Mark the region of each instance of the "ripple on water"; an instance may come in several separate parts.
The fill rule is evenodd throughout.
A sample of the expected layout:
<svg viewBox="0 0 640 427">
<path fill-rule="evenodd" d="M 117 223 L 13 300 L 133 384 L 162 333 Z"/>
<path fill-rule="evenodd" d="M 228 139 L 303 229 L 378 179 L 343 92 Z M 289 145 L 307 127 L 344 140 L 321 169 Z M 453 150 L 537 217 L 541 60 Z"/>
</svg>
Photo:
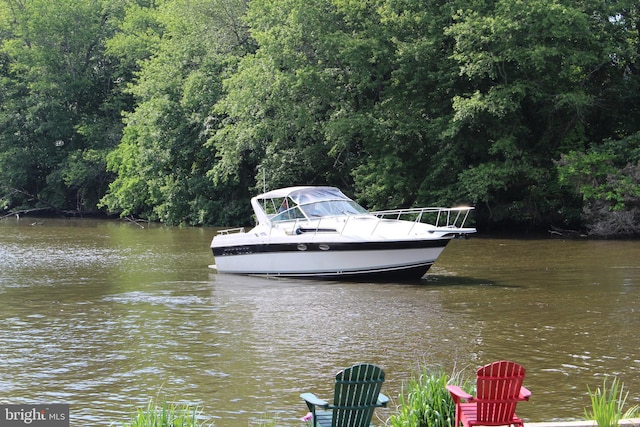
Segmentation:
<svg viewBox="0 0 640 427">
<path fill-rule="evenodd" d="M 174 295 L 172 291 L 166 290 L 167 291 L 156 292 L 156 293 L 140 291 L 133 291 L 115 295 L 111 295 L 104 297 L 104 301 L 109 302 L 113 302 L 123 304 L 138 304 L 163 305 L 170 308 L 180 306 L 188 305 L 188 306 L 205 304 L 209 301 L 201 297 L 193 295 Z"/>
<path fill-rule="evenodd" d="M 419 364 L 468 370 L 503 357 L 521 362 L 527 369 L 526 385 L 534 392 L 531 401 L 519 408 L 519 415 L 533 421 L 580 418 L 587 403 L 586 386 L 598 386 L 605 375 L 620 375 L 635 399 L 640 386 L 640 355 L 638 345 L 640 293 L 639 242 L 563 242 L 547 240 L 474 239 L 450 244 L 428 279 L 409 284 L 329 283 L 237 277 L 214 274 L 206 266 L 211 263 L 207 230 L 161 228 L 154 230 L 115 226 L 87 228 L 44 226 L 10 231 L 0 223 L 0 321 L 0 401 L 60 401 L 70 403 L 77 425 L 106 425 L 125 422 L 136 406 L 144 406 L 155 396 L 201 404 L 218 427 L 244 426 L 253 420 L 277 418 L 283 425 L 297 425 L 305 410 L 298 393 L 309 390 L 329 398 L 335 371 L 352 363 L 367 361 L 382 365 L 388 377 L 383 390 L 394 398 Z"/>
</svg>

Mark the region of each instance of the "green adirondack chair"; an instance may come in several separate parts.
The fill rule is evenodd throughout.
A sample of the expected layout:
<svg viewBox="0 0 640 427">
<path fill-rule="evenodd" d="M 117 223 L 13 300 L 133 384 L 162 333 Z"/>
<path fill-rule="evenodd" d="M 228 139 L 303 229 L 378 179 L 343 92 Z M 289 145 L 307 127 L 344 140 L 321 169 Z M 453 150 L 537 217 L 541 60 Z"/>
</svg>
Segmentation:
<svg viewBox="0 0 640 427">
<path fill-rule="evenodd" d="M 390 399 L 380 392 L 385 377 L 382 369 L 374 365 L 368 364 L 358 364 L 337 373 L 336 377 L 333 404 L 318 398 L 312 393 L 304 393 L 300 395 L 305 401 L 310 412 L 310 420 L 314 427 L 370 427 L 375 407 L 385 407 Z"/>
</svg>

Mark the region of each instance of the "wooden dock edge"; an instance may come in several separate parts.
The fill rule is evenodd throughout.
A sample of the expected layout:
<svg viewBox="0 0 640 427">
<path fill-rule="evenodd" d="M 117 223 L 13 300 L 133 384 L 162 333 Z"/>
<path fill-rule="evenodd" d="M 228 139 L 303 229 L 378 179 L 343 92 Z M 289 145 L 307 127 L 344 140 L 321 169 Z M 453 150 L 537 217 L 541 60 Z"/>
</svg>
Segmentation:
<svg viewBox="0 0 640 427">
<path fill-rule="evenodd" d="M 547 422 L 525 422 L 525 427 L 597 427 L 596 421 L 590 420 L 586 420 L 582 421 L 578 420 L 579 421 L 569 421 Z M 619 425 L 621 427 L 640 427 L 640 418 L 633 418 L 631 419 L 626 419 L 620 420 Z"/>
</svg>

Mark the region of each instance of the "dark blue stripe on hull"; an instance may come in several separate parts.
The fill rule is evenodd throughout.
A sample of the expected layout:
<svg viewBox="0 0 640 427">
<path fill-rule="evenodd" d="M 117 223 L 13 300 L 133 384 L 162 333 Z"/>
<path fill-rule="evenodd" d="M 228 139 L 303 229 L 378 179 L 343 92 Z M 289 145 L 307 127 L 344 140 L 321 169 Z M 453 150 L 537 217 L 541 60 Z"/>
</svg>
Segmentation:
<svg viewBox="0 0 640 427">
<path fill-rule="evenodd" d="M 441 239 L 437 240 L 421 240 L 378 242 L 339 243 L 331 242 L 297 243 L 263 244 L 220 247 L 211 248 L 215 257 L 266 253 L 311 251 L 364 251 L 395 250 L 425 248 L 444 248 L 451 239 Z"/>
<path fill-rule="evenodd" d="M 359 271 L 352 271 L 336 273 L 297 273 L 269 274 L 251 274 L 249 275 L 274 277 L 299 278 L 310 279 L 344 281 L 397 281 L 418 280 L 424 276 L 432 265 L 431 263 L 430 263 L 386 269 Z"/>
</svg>

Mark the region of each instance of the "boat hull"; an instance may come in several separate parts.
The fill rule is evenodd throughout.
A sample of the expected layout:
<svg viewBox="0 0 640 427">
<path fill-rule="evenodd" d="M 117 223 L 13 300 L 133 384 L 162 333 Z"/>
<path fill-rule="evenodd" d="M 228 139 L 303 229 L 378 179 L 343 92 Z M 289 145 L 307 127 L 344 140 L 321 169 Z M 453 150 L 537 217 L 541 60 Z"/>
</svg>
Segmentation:
<svg viewBox="0 0 640 427">
<path fill-rule="evenodd" d="M 425 274 L 446 246 L 450 239 L 416 240 L 367 242 L 302 242 L 236 245 L 230 246 L 213 246 L 212 250 L 216 261 L 216 269 L 222 273 L 330 279 L 383 279 L 400 280 L 419 279 Z"/>
</svg>

